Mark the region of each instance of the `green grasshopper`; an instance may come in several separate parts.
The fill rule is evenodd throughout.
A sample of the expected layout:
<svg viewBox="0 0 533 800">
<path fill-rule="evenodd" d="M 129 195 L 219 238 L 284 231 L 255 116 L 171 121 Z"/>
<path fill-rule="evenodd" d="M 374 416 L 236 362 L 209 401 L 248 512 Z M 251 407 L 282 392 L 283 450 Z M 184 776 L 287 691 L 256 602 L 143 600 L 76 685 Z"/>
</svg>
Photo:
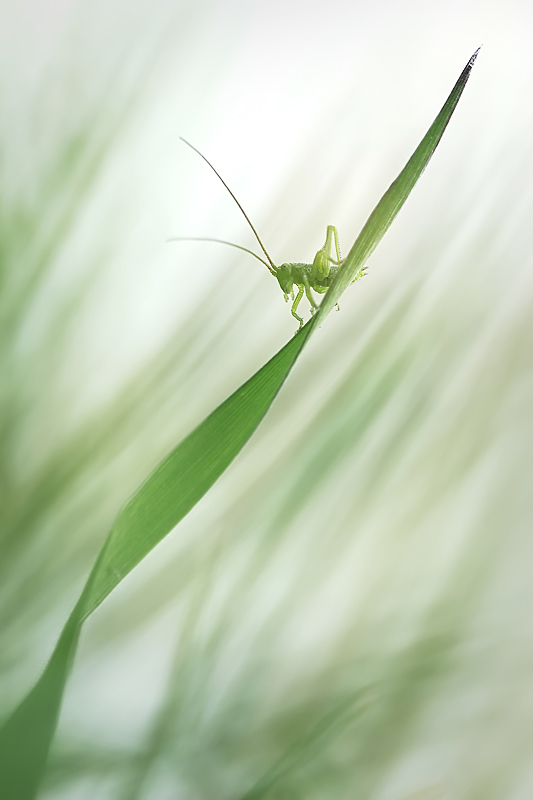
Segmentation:
<svg viewBox="0 0 533 800">
<path fill-rule="evenodd" d="M 229 187 L 214 167 L 200 151 L 180 136 L 184 142 L 202 157 L 215 173 L 234 200 L 250 226 L 267 260 L 245 247 L 228 241 L 207 237 L 174 237 L 171 241 L 181 241 L 186 240 L 219 242 L 240 249 L 250 254 L 263 263 L 269 271 L 277 280 L 283 292 L 285 301 L 292 300 L 291 314 L 299 323 L 299 331 L 303 324 L 303 319 L 298 315 L 297 310 L 304 293 L 309 302 L 312 315 L 319 308 L 310 290 L 322 295 L 327 292 L 338 270 L 345 260 L 341 258 L 337 231 L 334 226 L 328 224 L 326 238 L 324 245 L 316 254 L 312 264 L 302 263 L 286 263 L 276 266 L 264 246 L 255 228 L 238 200 Z M 336 259 L 331 255 L 334 243 Z M 295 297 L 294 287 L 298 289 Z M 357 276 L 362 277 L 363 271 Z"/>
</svg>

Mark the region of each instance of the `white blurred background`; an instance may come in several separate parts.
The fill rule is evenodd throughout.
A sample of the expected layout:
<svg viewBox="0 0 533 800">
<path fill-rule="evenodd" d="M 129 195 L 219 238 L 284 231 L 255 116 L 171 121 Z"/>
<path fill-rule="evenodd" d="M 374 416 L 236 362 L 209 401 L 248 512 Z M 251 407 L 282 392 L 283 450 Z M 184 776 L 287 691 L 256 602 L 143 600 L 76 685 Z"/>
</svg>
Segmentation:
<svg viewBox="0 0 533 800">
<path fill-rule="evenodd" d="M 162 456 L 294 334 L 294 322 L 275 281 L 249 255 L 207 242 L 166 243 L 170 236 L 215 236 L 258 250 L 242 215 L 211 169 L 178 138 L 185 136 L 211 160 L 243 204 L 275 262 L 310 260 L 334 223 L 346 254 L 365 220 L 429 127 L 473 51 L 483 45 L 466 90 L 430 165 L 370 263 L 367 278 L 353 286 L 310 344 L 257 434 L 208 496 L 88 621 L 67 694 L 43 798 L 187 798 L 358 798 L 382 800 L 529 800 L 533 793 L 531 712 L 531 447 L 533 292 L 531 241 L 533 138 L 531 39 L 533 12 L 526 2 L 207 2 L 32 2 L 7 3 L 0 12 L 2 223 L 2 402 L 1 708 L 7 714 L 38 676 L 119 507 Z"/>
</svg>

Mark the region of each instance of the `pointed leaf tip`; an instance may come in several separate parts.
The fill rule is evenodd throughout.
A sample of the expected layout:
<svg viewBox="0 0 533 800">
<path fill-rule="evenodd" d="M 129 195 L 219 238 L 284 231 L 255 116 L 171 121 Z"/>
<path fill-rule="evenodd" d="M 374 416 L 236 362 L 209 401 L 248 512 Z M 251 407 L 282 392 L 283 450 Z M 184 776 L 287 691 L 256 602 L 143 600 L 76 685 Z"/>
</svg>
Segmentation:
<svg viewBox="0 0 533 800">
<path fill-rule="evenodd" d="M 478 47 L 469 60 L 467 67 L 472 68 L 479 53 L 482 46 L 482 45 Z"/>
</svg>

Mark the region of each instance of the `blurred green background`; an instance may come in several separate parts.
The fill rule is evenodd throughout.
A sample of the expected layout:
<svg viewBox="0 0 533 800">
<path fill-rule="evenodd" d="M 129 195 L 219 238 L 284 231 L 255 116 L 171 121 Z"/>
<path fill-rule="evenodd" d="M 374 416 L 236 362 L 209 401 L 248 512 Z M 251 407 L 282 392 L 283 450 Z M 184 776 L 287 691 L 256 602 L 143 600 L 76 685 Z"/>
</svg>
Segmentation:
<svg viewBox="0 0 533 800">
<path fill-rule="evenodd" d="M 369 264 L 368 277 L 353 286 L 309 346 L 255 437 L 210 493 L 87 622 L 65 700 L 42 799 L 169 800 L 242 799 L 529 800 L 533 793 L 530 667 L 533 658 L 531 566 L 533 335 L 532 210 L 533 69 L 529 53 L 533 11 L 526 2 L 329 2 L 90 2 L 25 0 L 1 9 L 0 422 L 0 714 L 7 715 L 38 677 L 120 506 L 161 458 L 293 334 L 294 322 L 276 283 L 251 256 L 209 243 L 166 243 L 168 236 L 216 236 L 254 248 L 253 236 L 229 195 L 202 161 L 178 140 L 182 134 L 206 154 L 236 193 L 276 262 L 310 260 L 334 223 L 346 254 L 365 219 L 425 133 L 473 50 L 484 45 L 463 98 L 425 175 Z"/>
</svg>

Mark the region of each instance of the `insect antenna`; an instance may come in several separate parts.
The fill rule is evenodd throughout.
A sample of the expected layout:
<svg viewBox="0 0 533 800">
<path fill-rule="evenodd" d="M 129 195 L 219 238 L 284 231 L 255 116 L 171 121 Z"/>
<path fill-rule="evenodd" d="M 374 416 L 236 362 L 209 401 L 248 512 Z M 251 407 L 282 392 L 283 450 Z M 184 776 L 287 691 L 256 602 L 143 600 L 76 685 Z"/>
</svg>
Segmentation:
<svg viewBox="0 0 533 800">
<path fill-rule="evenodd" d="M 244 251 L 250 254 L 263 263 L 270 271 L 272 267 L 262 258 L 252 251 L 245 247 L 228 241 L 210 237 L 172 237 L 166 240 L 169 242 L 174 241 L 204 241 L 222 243 Z"/>
<path fill-rule="evenodd" d="M 254 226 L 238 200 L 234 194 L 218 172 L 205 156 L 195 147 L 189 142 L 182 137 L 178 137 L 201 157 L 210 166 L 232 197 L 241 211 L 251 228 L 260 246 L 267 258 L 268 264 L 265 262 L 253 252 L 245 248 L 223 240 L 204 239 L 208 241 L 218 241 L 238 248 L 250 253 L 264 263 L 272 274 L 275 269 L 275 265 L 262 242 Z"/>
</svg>

